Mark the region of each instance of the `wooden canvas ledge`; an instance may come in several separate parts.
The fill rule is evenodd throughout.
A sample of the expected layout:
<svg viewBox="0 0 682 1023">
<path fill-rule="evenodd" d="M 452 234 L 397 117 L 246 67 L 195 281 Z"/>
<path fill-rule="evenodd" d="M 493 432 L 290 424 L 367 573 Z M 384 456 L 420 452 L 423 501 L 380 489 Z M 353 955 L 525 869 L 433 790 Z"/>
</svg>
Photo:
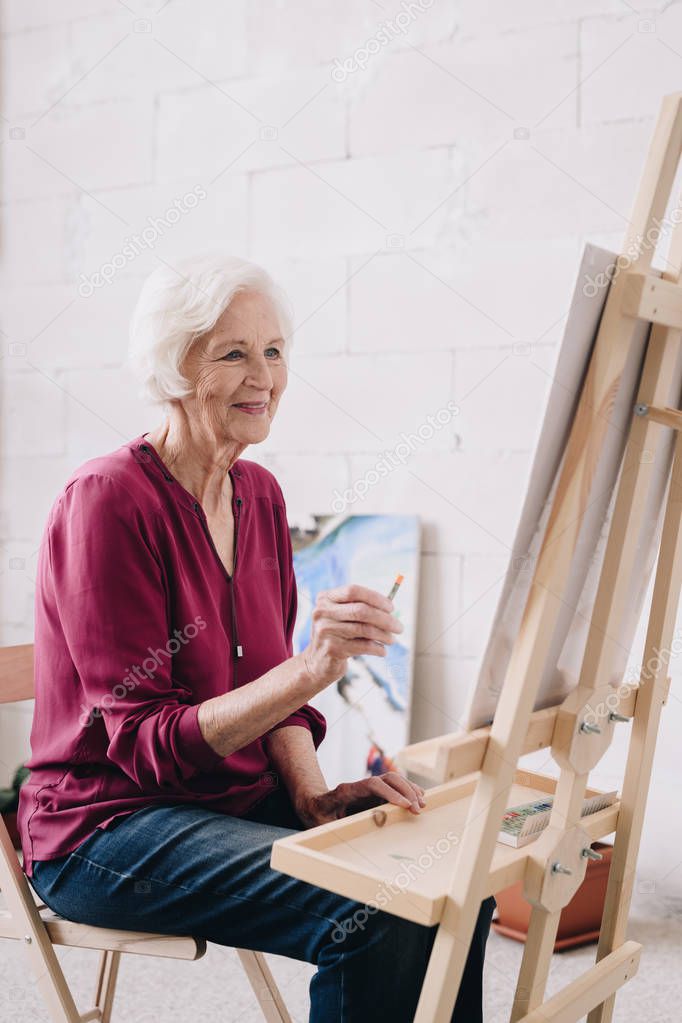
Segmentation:
<svg viewBox="0 0 682 1023">
<path fill-rule="evenodd" d="M 407 748 L 400 759 L 404 768 L 438 783 L 427 792 L 427 805 L 419 816 L 389 804 L 276 841 L 271 865 L 306 881 L 423 924 L 439 924 L 415 1016 L 416 1023 L 449 1023 L 482 900 L 520 879 L 532 911 L 509 1023 L 576 1023 L 588 1014 L 588 1023 L 611 1023 L 616 991 L 638 970 L 641 946 L 625 936 L 661 710 L 668 696 L 668 667 L 682 579 L 682 287 L 682 227 L 675 222 L 665 271 L 658 278 L 652 271 L 653 244 L 646 242 L 664 219 L 682 152 L 682 93 L 664 98 L 622 251 L 629 257 L 610 285 L 568 435 L 522 616 L 514 635 L 492 723 L 463 735 L 442 736 Z M 579 674 L 573 689 L 557 705 L 535 709 L 543 676 L 552 665 L 552 637 L 565 608 L 573 567 L 584 553 L 582 527 L 588 519 L 614 409 L 643 337 L 646 341 L 632 401 L 625 406 L 627 420 L 619 479 L 612 484 L 613 510 Z M 616 831 L 596 965 L 547 1000 L 545 994 L 560 914 L 584 879 L 591 843 Z M 658 556 L 639 685 L 620 695 L 616 709 L 606 701 L 621 683 L 624 622 L 630 627 L 632 593 L 642 589 L 642 548 L 650 544 Z M 618 802 L 588 818 L 580 816 L 590 776 L 611 743 L 615 728 L 630 729 L 628 756 Z M 515 850 L 497 842 L 505 808 L 548 792 L 554 795 L 549 825 L 531 844 Z M 542 747 L 549 749 L 560 771 L 558 779 L 519 770 L 519 757 Z M 402 873 L 404 884 L 388 884 Z"/>
<path fill-rule="evenodd" d="M 469 732 L 452 733 L 410 745 L 400 752 L 397 757 L 398 766 L 423 780 L 440 783 L 481 768 L 490 736 L 491 725 Z M 559 708 L 551 707 L 532 713 L 520 755 L 525 755 L 547 747 L 551 747 Z M 633 718 L 640 686 L 631 686 L 627 695 L 619 700 L 618 712 L 622 717 Z M 671 681 L 668 676 L 661 688 L 662 703 L 666 704 Z"/>
</svg>

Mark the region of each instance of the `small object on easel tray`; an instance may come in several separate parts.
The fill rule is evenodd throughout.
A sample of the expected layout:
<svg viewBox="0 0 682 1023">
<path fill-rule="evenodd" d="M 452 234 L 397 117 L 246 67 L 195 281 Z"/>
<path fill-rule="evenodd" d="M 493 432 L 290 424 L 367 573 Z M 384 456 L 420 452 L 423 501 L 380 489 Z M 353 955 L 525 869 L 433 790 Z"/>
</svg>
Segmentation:
<svg viewBox="0 0 682 1023">
<path fill-rule="evenodd" d="M 498 837 L 498 841 L 516 848 L 522 847 L 531 842 L 542 832 L 549 822 L 554 797 L 548 797 L 506 809 Z M 613 804 L 617 798 L 617 792 L 613 791 L 586 798 L 583 804 L 581 816 L 592 814 Z"/>
</svg>

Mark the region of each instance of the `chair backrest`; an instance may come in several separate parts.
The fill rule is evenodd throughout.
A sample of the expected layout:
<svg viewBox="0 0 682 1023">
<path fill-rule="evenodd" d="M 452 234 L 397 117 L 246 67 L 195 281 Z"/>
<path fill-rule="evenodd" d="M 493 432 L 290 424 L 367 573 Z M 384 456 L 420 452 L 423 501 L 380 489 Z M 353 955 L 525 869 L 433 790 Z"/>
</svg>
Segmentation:
<svg viewBox="0 0 682 1023">
<path fill-rule="evenodd" d="M 25 644 L 12 646 L 0 647 L 0 704 L 32 699 L 34 695 L 34 644 Z"/>
<path fill-rule="evenodd" d="M 38 978 L 37 984 L 46 1000 L 53 1019 L 70 1023 L 81 1018 L 65 979 L 48 933 L 35 901 L 4 821 L 0 818 L 0 885 L 7 908 L 3 914 L 10 914 L 17 937 L 23 936 L 27 946 L 27 952 Z M 34 675 L 33 644 L 0 647 L 0 705 L 34 698 Z"/>
<path fill-rule="evenodd" d="M 0 706 L 7 703 L 29 700 L 34 697 L 34 677 L 33 644 L 0 647 Z M 12 842 L 4 822 L 0 816 L 0 857 L 5 860 L 6 865 L 11 863 L 14 852 Z M 2 881 L 3 877 L 2 864 L 0 860 L 0 889 L 4 888 Z"/>
<path fill-rule="evenodd" d="M 28 700 L 34 698 L 34 681 L 33 644 L 0 647 L 0 706 L 7 703 Z M 11 861 L 14 852 L 12 843 L 3 820 L 0 816 L 0 853 L 6 864 Z M 0 868 L 0 880 L 3 872 Z"/>
</svg>

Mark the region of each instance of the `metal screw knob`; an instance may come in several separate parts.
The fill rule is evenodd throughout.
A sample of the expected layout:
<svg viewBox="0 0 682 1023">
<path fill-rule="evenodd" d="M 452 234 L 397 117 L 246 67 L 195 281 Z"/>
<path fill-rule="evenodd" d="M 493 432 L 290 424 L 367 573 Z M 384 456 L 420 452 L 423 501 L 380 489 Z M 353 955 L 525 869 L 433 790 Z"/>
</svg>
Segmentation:
<svg viewBox="0 0 682 1023">
<path fill-rule="evenodd" d="M 24 937 L 24 941 L 27 945 L 32 943 L 32 937 L 29 935 L 25 935 Z"/>
<path fill-rule="evenodd" d="M 586 847 L 581 851 L 581 855 L 585 858 L 589 858 L 590 860 L 599 861 L 603 859 L 603 854 L 599 852 L 588 847 Z"/>
<path fill-rule="evenodd" d="M 635 415 L 640 416 L 645 416 L 648 414 L 649 408 L 647 404 L 643 403 L 637 403 L 634 407 L 634 411 Z"/>
<path fill-rule="evenodd" d="M 559 873 L 567 875 L 572 875 L 573 871 L 569 868 L 565 866 L 558 861 L 557 861 L 552 864 L 551 869 L 552 873 Z"/>
<path fill-rule="evenodd" d="M 609 720 L 615 722 L 620 722 L 625 723 L 629 722 L 629 718 L 620 714 L 616 712 L 610 712 L 609 716 Z"/>
<path fill-rule="evenodd" d="M 588 733 L 601 734 L 601 729 L 598 725 L 592 724 L 586 722 L 582 722 L 580 726 L 580 731 L 583 733 Z"/>
</svg>

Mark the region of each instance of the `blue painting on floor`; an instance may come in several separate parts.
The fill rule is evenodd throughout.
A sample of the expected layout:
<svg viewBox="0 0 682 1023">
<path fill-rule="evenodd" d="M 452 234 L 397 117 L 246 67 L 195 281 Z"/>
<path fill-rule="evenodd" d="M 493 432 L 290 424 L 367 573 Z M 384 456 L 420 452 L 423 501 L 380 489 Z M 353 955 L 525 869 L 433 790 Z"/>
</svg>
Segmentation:
<svg viewBox="0 0 682 1023">
<path fill-rule="evenodd" d="M 386 656 L 360 655 L 349 659 L 347 673 L 312 701 L 327 717 L 328 732 L 318 754 L 329 784 L 331 776 L 347 781 L 392 769 L 394 756 L 409 740 L 409 722 L 413 669 L 420 538 L 418 517 L 413 515 L 378 514 L 367 515 L 312 516 L 307 528 L 292 523 L 291 532 L 298 592 L 298 612 L 294 636 L 294 653 L 301 652 L 311 640 L 312 612 L 319 592 L 350 583 L 357 583 L 388 595 L 397 574 L 403 574 L 404 580 L 394 600 L 395 610 L 405 628 L 388 647 Z"/>
</svg>

